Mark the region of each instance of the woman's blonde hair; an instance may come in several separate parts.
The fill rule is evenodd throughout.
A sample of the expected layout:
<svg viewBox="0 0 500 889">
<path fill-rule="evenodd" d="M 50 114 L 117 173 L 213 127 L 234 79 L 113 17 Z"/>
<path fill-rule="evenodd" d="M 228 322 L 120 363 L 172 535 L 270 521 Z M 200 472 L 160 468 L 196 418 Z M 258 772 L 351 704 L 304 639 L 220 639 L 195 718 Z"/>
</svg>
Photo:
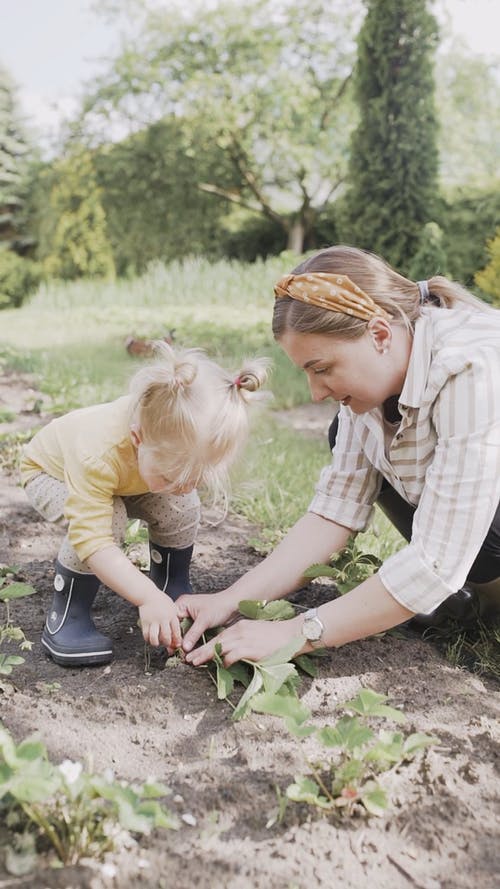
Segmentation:
<svg viewBox="0 0 500 889">
<path fill-rule="evenodd" d="M 351 246 L 337 245 L 325 249 L 307 259 L 293 270 L 292 274 L 323 272 L 346 276 L 392 316 L 396 322 L 404 323 L 411 331 L 422 310 L 419 287 L 416 282 L 411 281 L 396 271 L 379 256 Z M 273 318 L 273 334 L 278 341 L 288 329 L 300 333 L 317 333 L 337 335 L 345 339 L 357 339 L 365 332 L 367 322 L 353 316 L 305 304 L 289 297 L 276 299 Z M 468 306 L 480 311 L 495 311 L 458 284 L 440 275 L 428 278 L 429 302 L 447 308 Z"/>
<path fill-rule="evenodd" d="M 248 404 L 258 396 L 257 391 L 266 380 L 269 360 L 264 358 L 249 361 L 234 375 L 207 357 L 202 350 L 193 349 L 178 351 L 161 340 L 154 344 L 157 361 L 140 369 L 133 377 L 130 384 L 130 392 L 132 396 L 131 420 L 139 426 L 143 445 L 150 451 L 159 471 L 178 486 L 207 486 L 214 496 L 227 500 L 229 467 L 236 457 L 247 438 L 249 422 Z"/>
</svg>

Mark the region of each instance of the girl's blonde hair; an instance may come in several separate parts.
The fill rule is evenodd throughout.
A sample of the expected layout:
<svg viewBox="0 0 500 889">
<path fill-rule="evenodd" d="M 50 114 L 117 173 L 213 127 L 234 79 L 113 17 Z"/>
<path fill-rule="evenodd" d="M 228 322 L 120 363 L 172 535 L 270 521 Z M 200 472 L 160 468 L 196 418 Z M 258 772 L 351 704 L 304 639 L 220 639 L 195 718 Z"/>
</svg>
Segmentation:
<svg viewBox="0 0 500 889">
<path fill-rule="evenodd" d="M 395 319 L 412 330 L 422 310 L 419 286 L 397 272 L 385 260 L 374 254 L 351 246 L 340 245 L 327 248 L 307 259 L 293 270 L 292 274 L 303 274 L 315 272 L 323 272 L 346 276 Z M 278 341 L 287 330 L 299 333 L 316 333 L 336 335 L 345 339 L 357 339 L 365 332 L 367 322 L 353 316 L 305 304 L 289 297 L 276 299 L 273 318 L 273 334 Z M 445 308 L 465 306 L 481 311 L 495 311 L 460 285 L 437 274 L 427 280 L 430 298 L 429 305 L 433 302 Z"/>
<path fill-rule="evenodd" d="M 247 438 L 249 422 L 248 409 L 250 402 L 258 397 L 257 391 L 266 380 L 269 360 L 264 358 L 249 361 L 234 376 L 206 356 L 202 350 L 193 349 L 177 351 L 162 340 L 154 343 L 157 362 L 139 369 L 130 382 L 130 392 L 132 396 L 131 421 L 137 423 L 140 429 L 142 444 L 150 451 L 159 471 L 180 488 L 184 486 L 207 486 L 215 497 L 221 496 L 227 501 L 228 484 L 228 470 Z"/>
</svg>

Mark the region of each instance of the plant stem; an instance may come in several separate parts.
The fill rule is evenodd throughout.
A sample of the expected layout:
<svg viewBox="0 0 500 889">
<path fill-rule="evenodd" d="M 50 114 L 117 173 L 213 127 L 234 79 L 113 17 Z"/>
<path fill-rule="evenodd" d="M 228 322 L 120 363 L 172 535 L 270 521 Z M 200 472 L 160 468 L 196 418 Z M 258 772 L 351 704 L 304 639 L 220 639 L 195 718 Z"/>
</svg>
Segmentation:
<svg viewBox="0 0 500 889">
<path fill-rule="evenodd" d="M 41 811 L 25 802 L 21 802 L 21 806 L 29 819 L 39 826 L 46 835 L 56 850 L 58 855 L 63 864 L 67 864 L 67 853 L 56 831 Z"/>
<path fill-rule="evenodd" d="M 314 776 L 314 778 L 332 805 L 335 805 L 335 799 L 327 788 L 323 781 L 314 764 L 306 758 L 306 762 L 308 766 L 311 770 Z"/>
</svg>

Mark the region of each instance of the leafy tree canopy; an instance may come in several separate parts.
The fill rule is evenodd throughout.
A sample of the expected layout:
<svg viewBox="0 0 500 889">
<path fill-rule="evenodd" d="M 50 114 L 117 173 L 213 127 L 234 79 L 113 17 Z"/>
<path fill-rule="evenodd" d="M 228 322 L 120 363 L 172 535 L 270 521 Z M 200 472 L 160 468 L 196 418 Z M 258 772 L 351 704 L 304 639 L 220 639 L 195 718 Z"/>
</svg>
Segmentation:
<svg viewBox="0 0 500 889">
<path fill-rule="evenodd" d="M 185 124 L 186 153 L 198 159 L 214 143 L 225 153 L 235 173 L 235 183 L 229 188 L 215 177 L 198 183 L 198 187 L 227 201 L 260 212 L 286 229 L 290 246 L 301 249 L 316 218 L 341 187 L 346 174 L 349 138 L 356 117 L 349 86 L 355 54 L 355 33 L 362 13 L 361 5 L 332 0 L 327 5 L 317 0 L 256 0 L 245 3 L 222 3 L 212 10 L 190 7 L 188 12 L 157 10 L 140 3 L 131 4 L 137 18 L 136 34 L 124 44 L 111 69 L 87 100 L 85 125 L 95 138 L 107 139 L 111 128 L 130 124 L 137 128 L 171 114 Z M 116 6 L 108 3 L 108 15 L 116 16 Z"/>
</svg>

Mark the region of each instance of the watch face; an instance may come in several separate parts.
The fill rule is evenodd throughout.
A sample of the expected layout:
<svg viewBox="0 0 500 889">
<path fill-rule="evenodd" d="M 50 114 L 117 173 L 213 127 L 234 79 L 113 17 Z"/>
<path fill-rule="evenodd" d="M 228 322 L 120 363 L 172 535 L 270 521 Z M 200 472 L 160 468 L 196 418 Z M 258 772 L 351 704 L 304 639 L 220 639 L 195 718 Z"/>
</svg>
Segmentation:
<svg viewBox="0 0 500 889">
<path fill-rule="evenodd" d="M 310 641 L 316 641 L 320 639 L 323 631 L 323 626 L 319 618 L 313 617 L 304 620 L 303 629 L 303 633 L 306 639 Z"/>
</svg>

